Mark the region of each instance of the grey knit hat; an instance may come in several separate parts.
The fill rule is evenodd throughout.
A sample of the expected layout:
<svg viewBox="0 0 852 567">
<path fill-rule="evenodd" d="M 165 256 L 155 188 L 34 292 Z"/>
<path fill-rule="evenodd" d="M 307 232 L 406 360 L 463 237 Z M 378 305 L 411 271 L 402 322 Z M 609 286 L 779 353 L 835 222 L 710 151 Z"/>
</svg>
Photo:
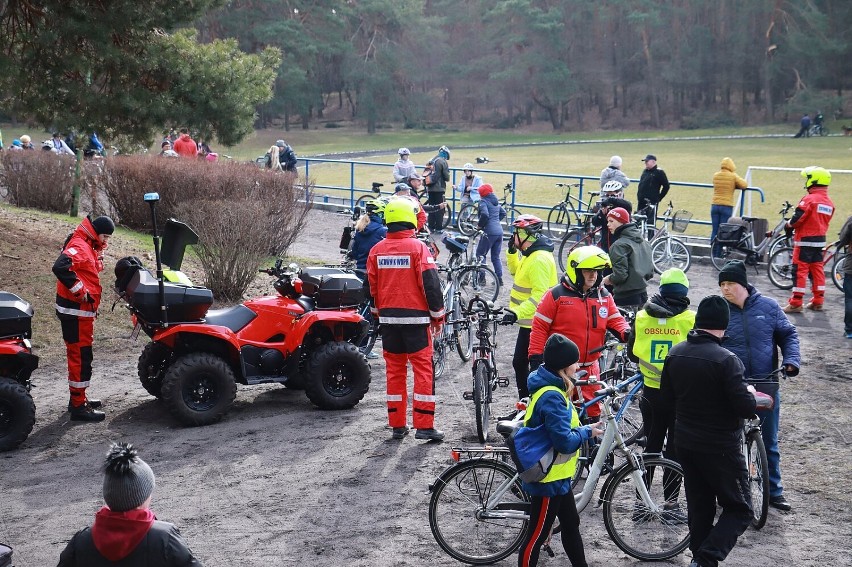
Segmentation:
<svg viewBox="0 0 852 567">
<path fill-rule="evenodd" d="M 148 464 L 138 456 L 136 449 L 132 445 L 125 443 L 114 443 L 108 452 L 104 466 L 103 498 L 111 511 L 122 512 L 136 509 L 147 500 L 155 488 L 155 476 Z"/>
</svg>

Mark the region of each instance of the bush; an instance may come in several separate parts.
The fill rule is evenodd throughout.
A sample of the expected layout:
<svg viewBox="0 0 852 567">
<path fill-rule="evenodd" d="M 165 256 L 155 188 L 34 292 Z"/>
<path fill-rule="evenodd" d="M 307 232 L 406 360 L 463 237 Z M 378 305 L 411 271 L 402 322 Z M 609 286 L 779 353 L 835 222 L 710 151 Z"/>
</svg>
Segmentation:
<svg viewBox="0 0 852 567">
<path fill-rule="evenodd" d="M 183 159 L 142 156 L 128 156 L 108 159 L 87 180 L 94 192 L 103 191 L 110 208 L 109 212 L 118 223 L 139 230 L 151 230 L 150 206 L 143 201 L 143 193 L 156 191 L 161 195 L 157 208 L 158 225 L 162 226 L 168 218 L 175 217 L 190 225 L 199 234 L 199 243 L 195 248 L 205 272 L 205 285 L 212 290 L 216 298 L 227 301 L 237 301 L 254 278 L 260 265 L 271 255 L 280 256 L 288 250 L 304 223 L 312 197 L 312 187 L 299 185 L 297 175 L 256 168 L 254 164 L 232 163 L 212 163 Z"/>
<path fill-rule="evenodd" d="M 683 117 L 681 123 L 681 128 L 687 130 L 737 126 L 739 125 L 738 121 L 730 113 L 714 111 L 697 111 Z"/>
<path fill-rule="evenodd" d="M 5 151 L 0 154 L 0 163 L 2 167 L 0 174 L 0 184 L 8 188 L 8 199 L 11 204 L 21 207 L 35 208 L 46 211 L 68 214 L 72 203 L 72 189 L 74 181 L 74 168 L 75 158 L 70 156 L 58 156 L 53 152 L 35 151 Z"/>
</svg>

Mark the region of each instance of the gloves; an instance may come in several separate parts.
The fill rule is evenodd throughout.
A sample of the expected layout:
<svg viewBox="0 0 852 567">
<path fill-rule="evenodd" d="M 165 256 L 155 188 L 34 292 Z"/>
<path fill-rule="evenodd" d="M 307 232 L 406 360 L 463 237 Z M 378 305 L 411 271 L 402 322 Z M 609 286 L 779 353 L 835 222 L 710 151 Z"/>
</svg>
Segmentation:
<svg viewBox="0 0 852 567">
<path fill-rule="evenodd" d="M 535 355 L 529 355 L 529 364 L 531 371 L 536 370 L 543 362 L 543 354 L 537 354 Z"/>
<path fill-rule="evenodd" d="M 431 319 L 430 324 L 433 336 L 440 336 L 443 326 L 443 321 L 442 317 L 437 319 Z"/>
<path fill-rule="evenodd" d="M 516 323 L 518 319 L 516 314 L 512 311 L 509 310 L 504 313 L 501 322 L 502 325 L 510 325 Z"/>
<path fill-rule="evenodd" d="M 510 236 L 507 249 L 509 254 L 513 254 L 517 252 L 514 241 L 514 236 Z"/>
</svg>

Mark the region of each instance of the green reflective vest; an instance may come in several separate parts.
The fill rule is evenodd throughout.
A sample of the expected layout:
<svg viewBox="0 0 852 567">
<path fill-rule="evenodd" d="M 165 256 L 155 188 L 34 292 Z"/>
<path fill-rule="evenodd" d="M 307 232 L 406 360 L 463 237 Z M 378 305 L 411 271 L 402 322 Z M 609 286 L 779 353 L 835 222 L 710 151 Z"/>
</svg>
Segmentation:
<svg viewBox="0 0 852 567">
<path fill-rule="evenodd" d="M 644 309 L 637 312 L 635 322 L 633 354 L 639 358 L 639 366 L 644 378 L 644 386 L 659 389 L 661 373 L 664 361 L 671 347 L 685 340 L 689 331 L 694 327 L 696 313 L 688 310 L 670 318 L 659 318 L 651 316 Z"/>
<path fill-rule="evenodd" d="M 543 483 L 572 478 L 576 472 L 579 450 L 570 455 L 558 454 L 548 474 L 539 482 Z M 529 404 L 526 409 L 524 423 L 525 427 L 529 425 L 529 421 L 533 413 L 536 402 L 545 391 L 554 391 L 558 392 L 565 397 L 566 404 L 571 414 L 571 427 L 576 428 L 580 426 L 579 415 L 569 400 L 566 392 L 554 386 L 545 386 L 532 394 Z"/>
</svg>

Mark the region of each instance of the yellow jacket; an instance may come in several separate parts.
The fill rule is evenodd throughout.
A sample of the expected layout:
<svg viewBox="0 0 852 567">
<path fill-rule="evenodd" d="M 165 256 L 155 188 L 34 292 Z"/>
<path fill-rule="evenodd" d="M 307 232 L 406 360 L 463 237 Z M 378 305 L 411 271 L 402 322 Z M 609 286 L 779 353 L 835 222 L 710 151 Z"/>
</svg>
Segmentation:
<svg viewBox="0 0 852 567">
<path fill-rule="evenodd" d="M 510 292 L 509 309 L 517 315 L 519 327 L 531 328 L 532 320 L 539 302 L 544 294 L 557 284 L 558 280 L 556 266 L 552 251 L 554 247 L 548 238 L 540 237 L 524 254 L 519 251 L 507 254 L 507 268 L 514 278 L 514 284 Z"/>
<path fill-rule="evenodd" d="M 734 207 L 734 193 L 735 189 L 745 189 L 748 185 L 746 181 L 735 173 L 736 168 L 732 158 L 726 157 L 722 159 L 720 171 L 716 172 L 713 177 L 713 195 L 712 204 Z"/>
</svg>

